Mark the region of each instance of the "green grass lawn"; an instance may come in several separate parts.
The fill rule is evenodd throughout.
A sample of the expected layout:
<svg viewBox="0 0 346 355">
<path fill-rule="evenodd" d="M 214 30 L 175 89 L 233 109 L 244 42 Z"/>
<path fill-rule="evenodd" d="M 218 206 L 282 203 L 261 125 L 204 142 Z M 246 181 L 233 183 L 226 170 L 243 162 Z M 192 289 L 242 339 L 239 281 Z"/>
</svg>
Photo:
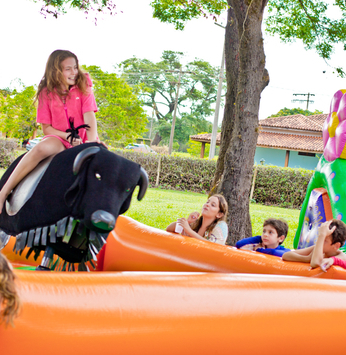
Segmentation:
<svg viewBox="0 0 346 355">
<path fill-rule="evenodd" d="M 157 189 L 148 189 L 147 193 L 142 201 L 138 202 L 136 198 L 137 194 L 137 189 L 133 196 L 130 209 L 127 211 L 126 215 L 144 224 L 161 229 L 165 229 L 167 225 L 174 221 L 180 217 L 187 217 L 190 212 L 195 211 L 200 211 L 202 206 L 207 199 L 207 195 L 198 193 L 185 192 Z M 282 218 L 286 220 L 289 226 L 289 232 L 284 244 L 287 248 L 293 248 L 293 241 L 298 224 L 300 210 L 266 206 L 255 204 L 251 204 L 250 209 L 251 219 L 252 223 L 253 235 L 260 235 L 262 231 L 263 221 L 267 218 L 271 217 L 276 218 Z"/>
</svg>

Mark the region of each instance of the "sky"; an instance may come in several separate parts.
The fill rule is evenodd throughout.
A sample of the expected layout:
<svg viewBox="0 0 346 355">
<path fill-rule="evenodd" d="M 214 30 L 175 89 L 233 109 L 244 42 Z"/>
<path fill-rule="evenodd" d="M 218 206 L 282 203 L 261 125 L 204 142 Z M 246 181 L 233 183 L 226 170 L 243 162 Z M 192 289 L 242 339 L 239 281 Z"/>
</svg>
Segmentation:
<svg viewBox="0 0 346 355">
<path fill-rule="evenodd" d="M 50 17 L 45 18 L 39 13 L 40 5 L 30 0 L 0 0 L 0 22 L 1 44 L 0 69 L 0 88 L 10 87 L 14 79 L 20 78 L 25 85 L 37 85 L 42 77 L 49 54 L 56 49 L 69 49 L 78 56 L 80 64 L 100 66 L 103 71 L 114 72 L 114 67 L 122 61 L 132 57 L 145 58 L 155 62 L 159 61 L 163 50 L 184 51 L 186 63 L 196 58 L 202 59 L 220 67 L 224 40 L 224 30 L 213 23 L 212 19 L 207 20 L 203 18 L 189 22 L 184 31 L 176 31 L 173 25 L 163 23 L 152 17 L 152 9 L 149 5 L 152 0 L 116 0 L 117 12 L 115 16 L 103 15 L 98 19 L 96 27 L 91 14 L 87 20 L 83 13 L 73 10 L 57 19 Z M 266 64 L 270 77 L 270 85 L 262 92 L 259 115 L 259 119 L 263 119 L 285 107 L 291 108 L 298 107 L 306 109 L 306 103 L 292 103 L 294 93 L 303 94 L 314 94 L 314 103 L 309 104 L 309 111 L 317 109 L 328 114 L 331 98 L 336 91 L 346 87 L 346 79 L 338 79 L 332 68 L 313 51 L 306 51 L 301 43 L 283 44 L 276 38 L 264 34 L 264 45 L 266 57 Z M 345 56 L 341 51 L 337 51 L 330 65 L 341 65 Z M 226 13 L 219 18 L 220 23 L 226 23 Z M 219 125 L 223 115 L 223 109 L 220 109 Z M 214 116 L 206 118 L 212 122 Z"/>
</svg>

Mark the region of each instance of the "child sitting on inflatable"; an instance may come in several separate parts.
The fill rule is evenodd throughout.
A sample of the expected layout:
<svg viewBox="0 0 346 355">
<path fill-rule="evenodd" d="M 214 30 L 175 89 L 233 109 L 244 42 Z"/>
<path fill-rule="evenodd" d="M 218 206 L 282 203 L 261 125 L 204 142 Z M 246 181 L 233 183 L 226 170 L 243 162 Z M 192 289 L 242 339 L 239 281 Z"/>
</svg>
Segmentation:
<svg viewBox="0 0 346 355">
<path fill-rule="evenodd" d="M 346 238 L 346 224 L 340 220 L 333 219 L 333 220 L 322 223 L 318 230 L 318 237 L 315 245 L 309 247 L 288 252 L 283 255 L 281 259 L 288 261 L 297 261 L 310 263 L 311 267 L 314 268 L 320 266 L 323 271 L 325 271 L 332 265 L 338 265 L 346 268 L 346 254 L 339 250 L 340 247 L 344 245 Z"/>
<path fill-rule="evenodd" d="M 225 245 L 228 234 L 228 229 L 226 221 L 228 210 L 228 206 L 227 202 L 223 196 L 219 194 L 215 194 L 209 198 L 202 208 L 201 214 L 198 212 L 191 213 L 187 219 L 183 218 L 179 218 L 176 222 L 171 223 L 166 229 L 166 231 L 180 234 L 201 240 L 207 240 L 214 243 Z"/>
<path fill-rule="evenodd" d="M 236 243 L 236 248 L 241 249 L 252 250 L 263 253 L 280 257 L 285 253 L 290 250 L 281 245 L 285 239 L 287 235 L 288 231 L 288 224 L 283 220 L 271 218 L 265 220 L 263 224 L 263 229 L 262 236 L 258 236 L 247 238 L 241 240 Z"/>
</svg>

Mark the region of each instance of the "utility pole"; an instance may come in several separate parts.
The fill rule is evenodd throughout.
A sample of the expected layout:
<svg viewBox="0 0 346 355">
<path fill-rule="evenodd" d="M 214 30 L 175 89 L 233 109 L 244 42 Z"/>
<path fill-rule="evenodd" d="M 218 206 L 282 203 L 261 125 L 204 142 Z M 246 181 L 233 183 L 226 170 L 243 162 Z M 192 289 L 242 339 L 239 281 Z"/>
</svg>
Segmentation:
<svg viewBox="0 0 346 355">
<path fill-rule="evenodd" d="M 173 143 L 174 131 L 175 129 L 176 113 L 178 101 L 180 84 L 181 84 L 182 67 L 180 67 L 178 83 L 177 87 L 177 91 L 175 101 L 173 117 L 172 125 L 171 129 L 169 145 L 169 155 L 171 155 L 172 151 Z"/>
<path fill-rule="evenodd" d="M 154 118 L 154 110 L 153 108 L 151 122 L 149 136 L 150 141 L 151 141 L 152 129 L 153 122 Z"/>
<path fill-rule="evenodd" d="M 209 160 L 213 159 L 215 154 L 216 140 L 217 133 L 218 127 L 218 122 L 219 112 L 221 97 L 222 90 L 223 76 L 224 71 L 225 55 L 225 47 L 223 47 L 223 51 L 222 60 L 219 79 L 216 104 L 214 116 L 214 120 L 213 124 L 212 135 L 210 146 L 209 155 Z"/>
<path fill-rule="evenodd" d="M 177 90 L 175 101 L 173 116 L 171 131 L 170 135 L 169 150 L 169 155 L 171 155 L 172 151 L 174 134 L 176 117 L 176 113 L 179 95 L 179 90 L 181 82 L 181 78 L 182 74 L 187 74 L 185 73 L 191 74 L 195 74 L 194 72 L 188 71 L 182 71 L 182 67 L 180 67 L 179 73 L 179 77 L 178 81 Z M 166 72 L 169 72 L 176 73 L 176 71 L 170 70 L 166 70 Z"/>
<path fill-rule="evenodd" d="M 214 120 L 213 124 L 211 141 L 210 146 L 209 155 L 208 159 L 211 160 L 213 159 L 215 154 L 216 140 L 218 125 L 219 110 L 220 106 L 221 97 L 222 89 L 223 77 L 225 61 L 225 44 L 223 47 L 222 59 L 220 71 L 218 88 L 217 95 L 216 105 L 214 115 Z M 225 29 L 225 27 L 216 23 L 215 24 Z"/>
<path fill-rule="evenodd" d="M 309 103 L 314 103 L 314 101 L 310 100 L 310 96 L 315 96 L 315 94 L 308 93 L 306 94 L 295 94 L 297 93 L 293 94 L 293 96 L 307 96 L 307 99 L 304 100 L 300 99 L 295 99 L 291 101 L 294 102 L 305 102 L 307 103 L 306 107 L 306 111 L 307 109 L 308 111 Z"/>
</svg>

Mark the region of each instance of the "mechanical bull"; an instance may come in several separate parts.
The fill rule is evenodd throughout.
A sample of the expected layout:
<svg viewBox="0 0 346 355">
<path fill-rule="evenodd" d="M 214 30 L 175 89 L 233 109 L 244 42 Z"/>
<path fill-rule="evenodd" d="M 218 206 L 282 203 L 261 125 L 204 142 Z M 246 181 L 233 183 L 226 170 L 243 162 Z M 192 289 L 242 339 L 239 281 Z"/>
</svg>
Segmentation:
<svg viewBox="0 0 346 355">
<path fill-rule="evenodd" d="M 64 151 L 43 161 L 27 176 L 14 189 L 7 200 L 0 217 L 0 250 L 7 243 L 11 235 L 16 237 L 15 251 L 21 253 L 25 247 L 30 247 L 27 257 L 34 251 L 36 259 L 41 251 L 46 250 L 42 262 L 38 269 L 42 270 L 49 269 L 75 270 L 74 264 L 78 263 L 78 270 L 83 271 L 87 270 L 86 261 L 92 265 L 98 253 L 106 242 L 108 234 L 114 227 L 117 217 L 128 210 L 135 187 L 139 185 L 138 201 L 143 198 L 148 186 L 148 178 L 144 169 L 139 165 L 113 153 L 96 143 L 88 143 Z M 0 181 L 0 189 L 2 187 L 22 157 L 21 155 L 7 170 Z M 52 258 L 55 254 L 65 261 L 59 264 L 59 258 Z"/>
</svg>

